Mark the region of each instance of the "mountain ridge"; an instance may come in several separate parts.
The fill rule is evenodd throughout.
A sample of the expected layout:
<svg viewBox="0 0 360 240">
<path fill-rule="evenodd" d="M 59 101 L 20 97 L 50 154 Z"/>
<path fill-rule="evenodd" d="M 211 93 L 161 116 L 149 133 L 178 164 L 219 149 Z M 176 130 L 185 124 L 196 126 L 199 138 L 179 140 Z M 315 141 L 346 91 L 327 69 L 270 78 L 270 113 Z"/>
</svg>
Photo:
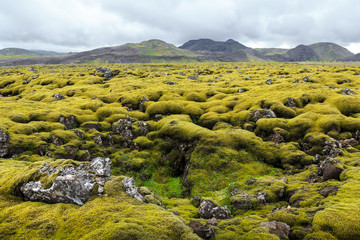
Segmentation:
<svg viewBox="0 0 360 240">
<path fill-rule="evenodd" d="M 308 45 L 299 45 L 291 49 L 267 48 L 254 49 L 246 46 L 230 38 L 224 42 L 203 38 L 202 39 L 190 40 L 178 47 L 174 45 L 158 39 L 153 39 L 137 43 L 127 43 L 122 45 L 98 48 L 77 53 L 62 54 L 54 52 L 39 50 L 29 50 L 17 48 L 6 48 L 0 50 L 0 66 L 26 65 L 37 64 L 58 64 L 107 62 L 110 63 L 139 63 L 162 62 L 253 62 L 264 61 L 287 62 L 307 62 L 356 61 L 360 61 L 360 58 L 345 48 L 337 44 L 329 42 L 321 42 Z"/>
</svg>

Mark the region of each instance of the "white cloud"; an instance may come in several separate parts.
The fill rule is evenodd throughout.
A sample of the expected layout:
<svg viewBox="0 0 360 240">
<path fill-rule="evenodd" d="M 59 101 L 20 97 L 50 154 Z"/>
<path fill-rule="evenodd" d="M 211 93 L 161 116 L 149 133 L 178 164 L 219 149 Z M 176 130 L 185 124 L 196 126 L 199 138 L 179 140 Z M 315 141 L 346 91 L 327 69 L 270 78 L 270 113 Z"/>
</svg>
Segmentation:
<svg viewBox="0 0 360 240">
<path fill-rule="evenodd" d="M 82 50 L 111 45 L 118 45 L 128 42 L 138 42 L 155 38 L 161 39 L 179 46 L 190 39 L 211 38 L 215 40 L 224 40 L 231 38 L 246 44 L 277 47 L 284 46 L 295 46 L 299 44 L 308 44 L 321 41 L 330 41 L 353 48 L 360 43 L 360 33 L 355 25 L 360 21 L 360 5 L 354 0 L 344 0 L 340 1 L 332 0 L 325 1 L 321 0 L 271 0 L 177 0 L 43 0 L 12 0 L 1 4 L 0 11 L 0 47 L 8 47 L 12 46 L 42 49 L 50 47 L 55 50 Z"/>
</svg>

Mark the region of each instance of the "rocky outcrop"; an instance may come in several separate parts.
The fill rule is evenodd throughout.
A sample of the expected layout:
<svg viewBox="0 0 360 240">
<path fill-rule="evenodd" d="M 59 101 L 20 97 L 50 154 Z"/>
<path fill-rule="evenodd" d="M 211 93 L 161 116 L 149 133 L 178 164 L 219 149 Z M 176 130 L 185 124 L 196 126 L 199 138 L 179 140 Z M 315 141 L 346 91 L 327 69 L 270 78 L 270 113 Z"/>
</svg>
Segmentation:
<svg viewBox="0 0 360 240">
<path fill-rule="evenodd" d="M 337 166 L 337 164 L 341 164 L 340 161 L 330 158 L 328 158 L 320 164 L 318 171 L 318 175 L 321 176 L 322 176 L 322 180 L 325 181 L 330 179 L 334 179 L 339 180 L 340 175 L 343 170 Z"/>
<path fill-rule="evenodd" d="M 269 228 L 270 233 L 275 235 L 279 237 L 282 240 L 288 239 L 288 237 L 290 230 L 290 226 L 285 223 L 281 222 L 274 221 L 272 222 L 262 222 L 260 226 L 263 227 Z"/>
<path fill-rule="evenodd" d="M 77 128 L 79 125 L 77 121 L 75 116 L 74 115 L 70 115 L 69 117 L 60 116 L 59 121 L 59 122 L 65 126 L 67 130 L 75 128 Z"/>
<path fill-rule="evenodd" d="M 132 123 L 136 121 L 133 118 L 129 117 L 126 119 L 120 119 L 115 123 L 112 126 L 112 130 L 117 134 L 118 134 L 124 138 L 124 143 L 128 148 L 131 144 L 131 142 L 134 137 L 132 125 Z"/>
<path fill-rule="evenodd" d="M 125 177 L 122 181 L 124 188 L 125 192 L 131 197 L 136 199 L 144 203 L 146 202 L 146 201 L 138 189 L 135 185 L 134 179 L 133 178 Z"/>
<path fill-rule="evenodd" d="M 118 70 L 110 70 L 110 68 L 97 67 L 96 70 L 96 71 L 101 73 L 99 74 L 107 80 L 110 80 L 111 79 L 120 73 L 120 71 Z"/>
<path fill-rule="evenodd" d="M 66 98 L 61 94 L 57 93 L 58 94 L 54 94 L 53 97 L 57 100 L 61 100 Z"/>
<path fill-rule="evenodd" d="M 356 93 L 352 90 L 348 88 L 345 88 L 341 90 L 341 94 L 346 95 L 356 95 Z"/>
<path fill-rule="evenodd" d="M 89 164 L 83 163 L 78 166 L 66 167 L 60 170 L 57 168 L 52 168 L 46 165 L 40 170 L 41 173 L 45 173 L 49 176 L 51 174 L 59 174 L 54 180 L 51 187 L 46 190 L 40 181 L 25 183 L 20 189 L 24 196 L 25 200 L 45 202 L 48 203 L 68 203 L 82 205 L 88 200 L 92 191 L 96 184 L 98 185 L 97 191 L 100 195 L 104 193 L 104 185 L 106 181 L 108 181 L 111 174 L 111 160 L 108 158 L 101 158 L 99 157 L 92 160 Z"/>
<path fill-rule="evenodd" d="M 231 214 L 229 210 L 228 210 L 226 206 L 224 207 L 219 206 L 215 205 L 212 201 L 208 200 L 204 200 L 204 201 L 200 203 L 198 215 L 201 218 L 209 219 L 213 218 L 220 219 L 227 219 L 231 218 Z"/>
<path fill-rule="evenodd" d="M 10 139 L 9 135 L 2 130 L 0 128 L 0 157 L 4 157 L 8 154 L 9 150 L 9 143 Z"/>
<path fill-rule="evenodd" d="M 189 221 L 191 222 L 187 225 L 194 230 L 192 231 L 201 238 L 207 240 L 215 240 L 215 232 L 213 228 L 208 226 L 204 226 L 201 222 L 197 221 Z"/>
<path fill-rule="evenodd" d="M 252 121 L 257 122 L 259 119 L 264 118 L 276 118 L 276 114 L 270 109 L 259 109 L 261 110 L 252 111 L 251 113 L 251 117 Z"/>
<path fill-rule="evenodd" d="M 336 193 L 337 193 L 338 189 L 338 187 L 334 186 L 328 186 L 330 187 L 326 187 L 319 192 L 322 196 L 327 197 L 331 194 Z"/>
</svg>

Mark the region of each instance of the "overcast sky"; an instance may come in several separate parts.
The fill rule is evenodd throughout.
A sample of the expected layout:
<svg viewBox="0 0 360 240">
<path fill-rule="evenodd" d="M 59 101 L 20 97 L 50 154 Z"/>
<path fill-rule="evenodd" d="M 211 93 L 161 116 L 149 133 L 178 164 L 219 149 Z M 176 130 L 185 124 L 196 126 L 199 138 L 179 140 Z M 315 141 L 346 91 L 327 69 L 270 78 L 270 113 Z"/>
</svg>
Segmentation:
<svg viewBox="0 0 360 240">
<path fill-rule="evenodd" d="M 130 42 L 139 42 L 151 39 L 160 39 L 178 46 L 191 39 L 208 38 L 223 41 L 231 38 L 250 47 L 284 47 L 289 48 L 301 44 L 309 44 L 323 41 L 334 42 L 346 47 L 354 53 L 360 53 L 360 2 L 356 0 L 0 0 L 0 49 L 7 47 L 19 47 L 29 49 L 38 49 L 62 51 L 75 51 L 88 50 L 99 47 L 119 45 Z"/>
</svg>

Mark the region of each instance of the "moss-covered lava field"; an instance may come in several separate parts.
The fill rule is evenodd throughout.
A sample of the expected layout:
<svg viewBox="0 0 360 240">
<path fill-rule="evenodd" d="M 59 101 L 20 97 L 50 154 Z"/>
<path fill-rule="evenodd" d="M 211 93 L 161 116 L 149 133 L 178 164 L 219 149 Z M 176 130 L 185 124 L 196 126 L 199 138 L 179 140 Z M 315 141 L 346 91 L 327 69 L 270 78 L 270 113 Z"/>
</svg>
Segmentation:
<svg viewBox="0 0 360 240">
<path fill-rule="evenodd" d="M 299 240 L 360 239 L 360 66 L 354 64 L 214 63 L 161 63 L 153 64 L 69 65 L 35 66 L 0 68 L 0 239 L 240 239 L 290 239 Z M 86 164 L 97 158 L 110 158 L 112 175 L 103 182 L 94 177 L 85 204 L 66 203 L 62 199 L 38 201 L 25 193 L 25 185 L 30 182 L 39 184 L 44 189 L 34 188 L 33 192 L 57 189 L 55 184 L 79 170 L 85 176 Z M 124 179 L 135 179 L 137 198 L 130 197 Z"/>
</svg>

